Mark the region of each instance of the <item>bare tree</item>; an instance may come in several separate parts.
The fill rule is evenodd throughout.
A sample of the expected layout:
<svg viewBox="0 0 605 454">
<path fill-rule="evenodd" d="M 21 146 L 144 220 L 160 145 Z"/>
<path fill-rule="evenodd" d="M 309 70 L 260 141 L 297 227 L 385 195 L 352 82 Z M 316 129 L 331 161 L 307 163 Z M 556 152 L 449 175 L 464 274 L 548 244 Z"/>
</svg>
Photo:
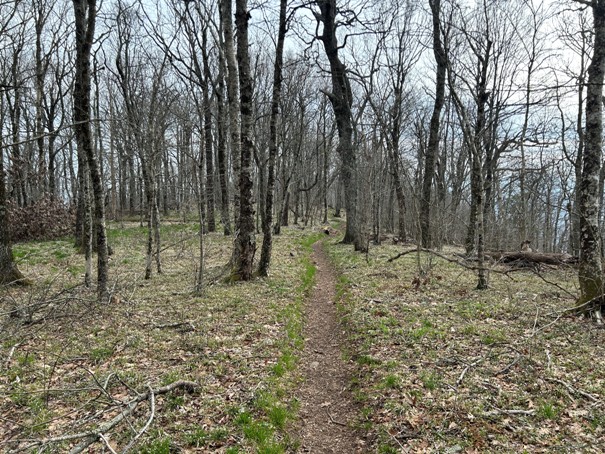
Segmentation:
<svg viewBox="0 0 605 454">
<path fill-rule="evenodd" d="M 108 296 L 108 252 L 105 222 L 104 191 L 99 162 L 93 147 L 91 125 L 90 91 L 91 85 L 91 49 L 94 41 L 96 14 L 96 0 L 73 0 L 75 24 L 76 48 L 76 67 L 74 86 L 74 125 L 78 147 L 87 159 L 92 185 L 94 200 L 94 221 L 97 238 L 97 251 L 98 255 L 97 266 L 97 288 L 99 300 L 105 300 Z"/>
<path fill-rule="evenodd" d="M 441 34 L 441 27 L 443 23 L 440 19 L 441 9 L 441 0 L 429 0 L 429 5 L 431 9 L 433 29 L 433 52 L 436 63 L 436 80 L 434 105 L 430 123 L 429 136 L 425 157 L 420 208 L 420 217 L 421 243 L 424 248 L 431 248 L 430 219 L 431 195 L 434 176 L 439 147 L 440 129 L 440 121 L 441 113 L 445 100 L 446 71 L 447 67 L 446 54 Z"/>
<path fill-rule="evenodd" d="M 332 92 L 323 92 L 331 101 L 333 108 L 339 136 L 339 142 L 337 150 L 342 160 L 342 167 L 341 171 L 345 190 L 345 204 L 347 220 L 344 243 L 354 244 L 355 250 L 360 251 L 367 251 L 368 244 L 363 237 L 358 215 L 358 199 L 359 179 L 357 161 L 357 154 L 353 144 L 353 128 L 352 107 L 353 97 L 351 86 L 346 67 L 339 57 L 339 51 L 340 47 L 337 36 L 338 20 L 337 22 L 338 9 L 336 0 L 315 0 L 320 12 L 315 14 L 317 22 L 323 26 L 319 38 L 323 44 L 326 56 L 329 62 L 332 85 Z"/>
</svg>

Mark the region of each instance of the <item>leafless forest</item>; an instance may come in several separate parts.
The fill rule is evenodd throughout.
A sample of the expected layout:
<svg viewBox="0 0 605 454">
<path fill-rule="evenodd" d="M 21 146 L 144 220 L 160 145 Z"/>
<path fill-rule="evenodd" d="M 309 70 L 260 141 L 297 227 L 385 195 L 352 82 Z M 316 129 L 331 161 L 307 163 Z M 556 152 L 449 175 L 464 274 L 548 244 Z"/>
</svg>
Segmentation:
<svg viewBox="0 0 605 454">
<path fill-rule="evenodd" d="M 361 282 L 372 277 L 361 270 L 381 257 L 392 262 L 409 260 L 411 291 L 421 291 L 441 279 L 433 267 L 438 261 L 469 274 L 468 290 L 498 291 L 498 281 L 525 272 L 549 288 L 535 294 L 568 298 L 554 310 L 594 329 L 602 325 L 605 170 L 602 165 L 603 86 L 605 71 L 605 0 L 270 0 L 0 0 L 0 279 L 4 318 L 25 320 L 20 327 L 50 319 L 48 301 L 78 289 L 78 297 L 110 307 L 127 301 L 127 288 L 152 284 L 172 288 L 166 279 L 178 269 L 183 281 L 173 285 L 202 299 L 221 286 L 273 284 L 288 262 L 303 257 L 301 274 L 311 252 L 305 231 L 320 232 L 337 274 Z M 65 241 L 75 245 L 73 256 L 80 263 L 67 281 L 41 284 L 56 268 L 38 270 L 31 247 L 51 241 Z M 94 443 L 115 452 L 100 430 L 65 439 L 48 427 L 45 437 L 18 437 L 8 429 L 0 433 L 14 441 L 11 449 L 86 449 Z M 167 380 L 163 388 L 150 385 L 129 401 L 127 420 L 139 403 L 178 389 L 193 391 L 199 382 Z M 30 336 L 7 328 L 4 335 L 7 371 Z M 374 438 L 400 452 L 429 452 L 386 429 Z M 602 376 L 591 392 L 574 387 L 563 375 L 566 392 L 602 406 Z M 457 388 L 484 358 L 462 363 L 451 381 Z M 149 424 L 122 439 L 125 452 L 148 435 Z M 206 443 L 209 452 L 237 445 L 232 437 Z M 507 375 L 527 353 L 519 347 L 516 361 L 493 366 Z M 541 410 L 513 407 L 498 414 L 530 416 Z M 153 325 L 200 330 L 193 320 Z M 36 318 L 34 295 L 45 301 L 43 318 Z M 531 338 L 542 330 L 538 303 Z M 109 398 L 111 375 L 103 387 L 94 371 L 87 369 Z M 486 445 L 473 442 L 456 447 L 482 452 Z M 434 326 L 417 318 L 408 323 L 421 323 L 429 338 Z M 132 271 L 141 275 L 136 285 L 123 277 Z M 256 450 L 270 452 L 268 441 L 256 441 Z M 354 309 L 350 311 L 351 326 L 361 329 Z M 519 316 L 531 324 L 533 306 Z M 504 446 L 516 450 L 540 444 L 511 444 Z M 301 299 L 313 283 L 302 280 Z M 356 449 L 380 449 L 377 441 Z M 306 249 L 287 250 L 302 241 Z M 297 450 L 285 439 L 282 449 Z M 507 303 L 518 294 L 508 289 Z M 353 261 L 360 269 L 346 271 Z M 364 294 L 371 303 L 380 297 Z"/>
</svg>

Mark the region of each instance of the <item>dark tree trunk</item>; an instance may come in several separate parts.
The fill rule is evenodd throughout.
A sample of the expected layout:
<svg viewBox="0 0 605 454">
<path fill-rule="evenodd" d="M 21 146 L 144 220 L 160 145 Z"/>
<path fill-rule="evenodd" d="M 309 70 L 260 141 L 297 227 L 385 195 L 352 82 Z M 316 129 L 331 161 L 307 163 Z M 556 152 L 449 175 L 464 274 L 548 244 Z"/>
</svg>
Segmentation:
<svg viewBox="0 0 605 454">
<path fill-rule="evenodd" d="M 249 13 L 247 9 L 247 0 L 236 0 L 237 56 L 239 74 L 241 129 L 239 183 L 239 219 L 234 248 L 233 275 L 235 279 L 247 281 L 253 277 L 253 263 L 256 247 L 255 241 L 254 208 L 252 169 L 252 152 L 253 146 L 251 134 L 252 130 L 252 82 L 250 74 L 250 64 L 248 44 L 248 31 Z"/>
<path fill-rule="evenodd" d="M 262 225 L 263 229 L 263 240 L 259 265 L 259 276 L 268 276 L 268 274 L 271 259 L 272 245 L 272 232 L 275 178 L 275 165 L 277 153 L 277 120 L 279 113 L 279 108 L 282 80 L 283 51 L 286 32 L 286 14 L 287 0 L 280 0 L 280 6 L 279 27 L 274 66 L 272 100 L 271 107 L 269 151 L 265 211 Z"/>
<path fill-rule="evenodd" d="M 357 157 L 353 143 L 353 129 L 351 108 L 352 104 L 352 92 L 345 65 L 341 61 L 338 54 L 339 46 L 336 33 L 337 27 L 336 15 L 337 11 L 336 0 L 316 0 L 321 13 L 316 17 L 323 24 L 323 29 L 319 38 L 323 43 L 325 52 L 329 62 L 332 82 L 332 93 L 326 93 L 332 104 L 335 116 L 339 137 L 338 151 L 342 161 L 342 178 L 345 190 L 345 204 L 347 219 L 346 230 L 343 242 L 349 244 L 354 244 L 355 250 L 366 251 L 368 242 L 363 239 L 358 217 L 358 180 Z"/>
<path fill-rule="evenodd" d="M 20 284 L 27 283 L 22 274 L 19 270 L 14 262 L 10 239 L 7 212 L 7 201 L 5 177 L 3 148 L 0 142 L 0 284 L 3 285 L 15 283 Z"/>
<path fill-rule="evenodd" d="M 421 243 L 424 248 L 431 248 L 430 216 L 431 196 L 433 179 L 439 147 L 440 119 L 442 109 L 444 104 L 445 96 L 446 69 L 447 63 L 445 52 L 441 37 L 440 6 L 441 0 L 429 0 L 432 15 L 433 31 L 433 52 L 437 64 L 436 77 L 436 88 L 434 105 L 430 124 L 428 145 L 425 155 L 424 169 L 422 185 L 422 195 L 420 207 L 420 215 Z"/>
<path fill-rule="evenodd" d="M 91 49 L 94 39 L 96 12 L 96 0 L 73 0 L 75 22 L 76 54 L 74 90 L 74 127 L 78 148 L 86 157 L 89 168 L 94 197 L 94 221 L 97 240 L 98 258 L 98 275 L 97 279 L 99 300 L 107 299 L 108 295 L 107 283 L 108 279 L 108 253 L 105 223 L 104 196 L 104 191 L 99 162 L 94 153 L 90 120 L 90 92 L 91 84 L 90 63 Z"/>
</svg>

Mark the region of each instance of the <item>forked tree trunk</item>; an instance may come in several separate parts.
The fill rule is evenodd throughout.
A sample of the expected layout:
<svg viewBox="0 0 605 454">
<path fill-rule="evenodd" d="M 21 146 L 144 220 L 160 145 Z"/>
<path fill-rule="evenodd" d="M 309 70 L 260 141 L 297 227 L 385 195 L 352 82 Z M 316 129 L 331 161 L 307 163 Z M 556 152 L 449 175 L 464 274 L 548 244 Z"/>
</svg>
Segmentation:
<svg viewBox="0 0 605 454">
<path fill-rule="evenodd" d="M 321 13 L 316 16 L 323 26 L 323 30 L 319 38 L 323 43 L 325 52 L 330 65 L 330 69 L 332 84 L 332 93 L 326 93 L 332 104 L 335 116 L 339 137 L 339 143 L 337 149 L 342 161 L 342 179 L 345 190 L 345 206 L 347 217 L 346 231 L 343 242 L 349 244 L 353 243 L 356 251 L 367 251 L 368 244 L 363 237 L 358 217 L 358 183 L 357 154 L 353 145 L 352 102 L 352 92 L 345 66 L 338 56 L 339 44 L 337 38 L 337 23 L 336 19 L 337 11 L 336 0 L 316 0 Z"/>
<path fill-rule="evenodd" d="M 108 296 L 107 282 L 108 278 L 108 253 L 105 221 L 104 198 L 104 191 L 99 162 L 94 152 L 90 120 L 90 91 L 91 85 L 90 62 L 91 49 L 94 39 L 96 12 L 96 0 L 73 0 L 75 24 L 76 48 L 75 78 L 74 85 L 74 114 L 75 132 L 78 148 L 86 158 L 88 163 L 93 191 L 95 205 L 94 210 L 94 221 L 97 240 L 98 257 L 97 264 L 97 288 L 99 300 L 106 300 Z"/>
</svg>

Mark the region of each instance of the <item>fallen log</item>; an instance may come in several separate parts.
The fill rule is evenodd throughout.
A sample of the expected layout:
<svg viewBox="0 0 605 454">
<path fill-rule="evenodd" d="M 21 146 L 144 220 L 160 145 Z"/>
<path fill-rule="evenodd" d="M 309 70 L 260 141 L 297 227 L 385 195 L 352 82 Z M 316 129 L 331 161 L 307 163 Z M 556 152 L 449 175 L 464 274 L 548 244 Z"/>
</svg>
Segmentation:
<svg viewBox="0 0 605 454">
<path fill-rule="evenodd" d="M 487 252 L 486 255 L 501 263 L 530 264 L 546 264 L 550 265 L 577 264 L 577 258 L 571 255 L 563 253 L 543 253 L 527 251 L 499 251 L 495 252 Z"/>
</svg>

